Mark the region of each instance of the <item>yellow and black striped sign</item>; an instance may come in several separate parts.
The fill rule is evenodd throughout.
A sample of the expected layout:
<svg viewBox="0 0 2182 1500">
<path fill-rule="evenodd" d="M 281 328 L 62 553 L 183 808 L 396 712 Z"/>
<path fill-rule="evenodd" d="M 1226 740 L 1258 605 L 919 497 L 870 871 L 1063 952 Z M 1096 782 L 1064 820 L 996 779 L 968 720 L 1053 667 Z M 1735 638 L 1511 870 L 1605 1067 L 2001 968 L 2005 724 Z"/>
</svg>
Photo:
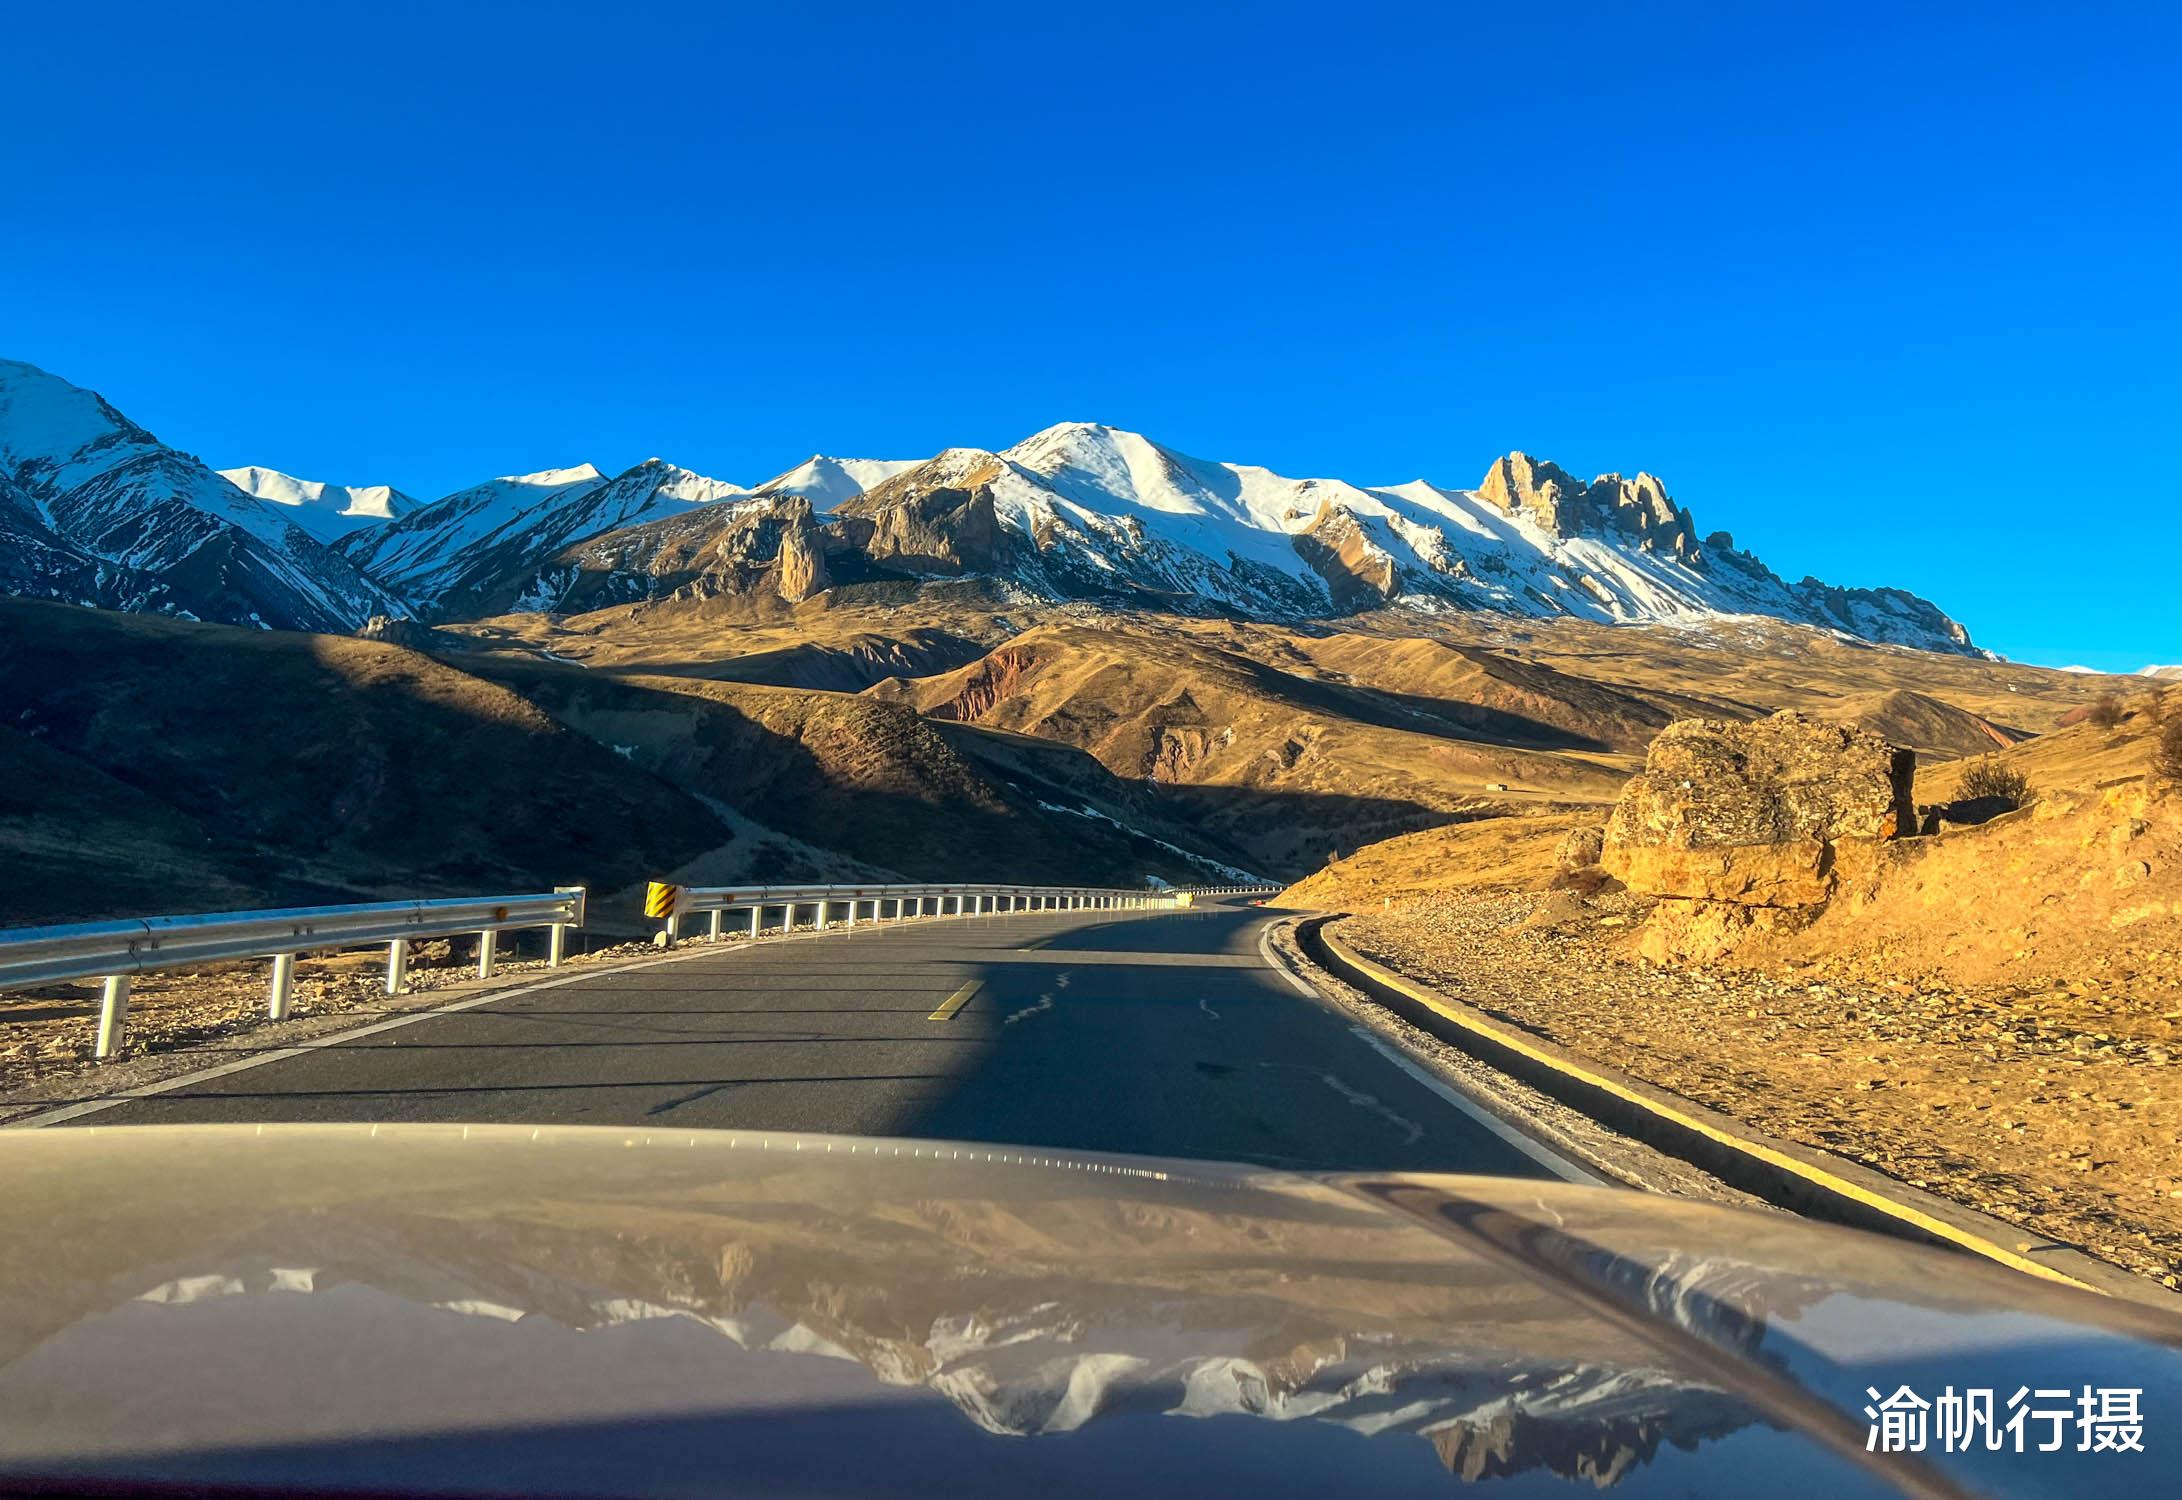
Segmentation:
<svg viewBox="0 0 2182 1500">
<path fill-rule="evenodd" d="M 644 910 L 646 916 L 657 918 L 671 918 L 676 914 L 681 891 L 680 886 L 655 881 L 648 884 Z"/>
</svg>

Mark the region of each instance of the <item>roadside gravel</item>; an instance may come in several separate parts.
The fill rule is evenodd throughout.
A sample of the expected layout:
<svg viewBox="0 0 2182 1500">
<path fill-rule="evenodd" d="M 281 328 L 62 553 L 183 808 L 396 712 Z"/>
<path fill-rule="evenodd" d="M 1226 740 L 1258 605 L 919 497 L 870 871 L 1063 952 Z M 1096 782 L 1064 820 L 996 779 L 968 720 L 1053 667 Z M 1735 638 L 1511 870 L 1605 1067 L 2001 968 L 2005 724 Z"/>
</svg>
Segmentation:
<svg viewBox="0 0 2182 1500">
<path fill-rule="evenodd" d="M 1784 1211 L 1723 1182 L 1701 1168 L 1611 1130 L 1581 1112 L 1505 1074 L 1406 1020 L 1312 961 L 1296 941 L 1293 921 L 1276 926 L 1269 941 L 1279 959 L 1305 978 L 1326 999 L 1368 1031 L 1378 1035 L 1470 1097 L 1475 1102 L 1606 1181 L 1657 1193 L 1778 1213 Z"/>
<path fill-rule="evenodd" d="M 1558 892 L 1432 899 L 1348 919 L 1339 930 L 1356 950 L 1504 1021 L 1774 1134 L 1833 1152 L 2086 1251 L 2177 1290 L 2182 1282 L 2182 1027 L 2182 1014 L 2133 1013 L 2125 1025 L 2096 985 L 1952 987 L 1928 978 L 1910 982 L 1842 963 L 1776 971 L 1659 968 L 1635 958 L 1628 938 L 1644 907 L 1624 893 L 1587 900 Z"/>
</svg>

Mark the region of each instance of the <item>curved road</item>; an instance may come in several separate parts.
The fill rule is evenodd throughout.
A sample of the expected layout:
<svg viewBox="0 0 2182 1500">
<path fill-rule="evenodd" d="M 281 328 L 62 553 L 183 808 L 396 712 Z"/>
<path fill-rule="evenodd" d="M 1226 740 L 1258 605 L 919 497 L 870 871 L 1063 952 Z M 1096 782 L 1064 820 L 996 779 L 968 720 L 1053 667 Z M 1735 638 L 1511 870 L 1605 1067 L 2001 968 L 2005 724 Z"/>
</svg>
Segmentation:
<svg viewBox="0 0 2182 1500">
<path fill-rule="evenodd" d="M 1275 915 L 1241 904 L 1211 904 L 1187 912 L 1021 914 L 859 927 L 848 933 L 703 950 L 669 962 L 527 984 L 454 1014 L 427 1016 L 78 1116 L 84 1125 L 357 1120 L 643 1125 L 896 1135 L 1229 1160 L 1301 1169 L 1380 1168 L 1554 1176 L 1543 1151 L 1522 1149 L 1443 1084 L 1266 963 L 1260 939 Z"/>
</svg>

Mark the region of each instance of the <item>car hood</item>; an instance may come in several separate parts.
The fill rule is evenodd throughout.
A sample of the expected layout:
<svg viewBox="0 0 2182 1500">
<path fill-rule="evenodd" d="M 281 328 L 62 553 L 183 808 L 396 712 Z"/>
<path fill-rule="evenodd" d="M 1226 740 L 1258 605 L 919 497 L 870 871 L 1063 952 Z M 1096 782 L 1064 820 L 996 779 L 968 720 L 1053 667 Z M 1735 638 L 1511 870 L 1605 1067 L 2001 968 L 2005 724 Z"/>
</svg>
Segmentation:
<svg viewBox="0 0 2182 1500">
<path fill-rule="evenodd" d="M 441 1125 L 54 1129 L 0 1137 L 0 1484 L 112 1482 L 449 1494 L 1023 1494 L 1438 1493 L 1454 1480 L 1495 1480 L 1502 1494 L 1583 1484 L 1700 1494 L 2073 1493 L 2121 1481 L 2132 1454 L 1867 1454 L 1866 1388 L 2141 1386 L 2147 1432 L 2182 1433 L 2177 1324 L 2163 1315 L 1874 1236 L 1630 1192 L 1470 1177 L 1362 1173 L 1329 1175 L 982 1145 L 745 1133 Z"/>
</svg>

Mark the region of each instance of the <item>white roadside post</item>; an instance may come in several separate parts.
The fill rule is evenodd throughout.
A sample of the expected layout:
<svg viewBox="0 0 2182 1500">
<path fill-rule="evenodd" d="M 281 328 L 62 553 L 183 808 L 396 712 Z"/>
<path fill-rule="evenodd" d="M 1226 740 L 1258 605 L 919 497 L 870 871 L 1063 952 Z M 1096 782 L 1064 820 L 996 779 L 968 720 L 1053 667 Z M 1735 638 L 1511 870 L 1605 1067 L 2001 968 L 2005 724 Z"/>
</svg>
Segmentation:
<svg viewBox="0 0 2182 1500">
<path fill-rule="evenodd" d="M 763 903 L 754 903 L 750 909 L 749 938 L 754 941 L 758 939 L 761 933 Z"/>
<path fill-rule="evenodd" d="M 848 899 L 846 905 L 846 916 L 844 926 L 852 931 L 857 924 L 859 900 L 852 894 Z"/>
<path fill-rule="evenodd" d="M 548 967 L 559 968 L 566 957 L 566 939 L 570 925 L 581 925 L 585 918 L 587 907 L 587 888 L 582 886 L 556 886 L 556 895 L 569 895 L 574 897 L 572 917 L 573 924 L 555 923 L 550 927 Z"/>
<path fill-rule="evenodd" d="M 100 1018 L 95 1053 L 100 1060 L 110 1057 L 119 1047 L 128 1009 L 130 978 L 126 975 L 109 975 L 104 978 Z"/>
<path fill-rule="evenodd" d="M 269 1009 L 269 1018 L 276 1021 L 286 1019 L 291 1008 L 295 954 L 282 953 L 273 956 Z"/>
<path fill-rule="evenodd" d="M 398 938 L 390 941 L 384 993 L 392 997 L 401 994 L 406 984 L 406 974 L 410 952 L 409 939 Z"/>
<path fill-rule="evenodd" d="M 710 914 L 708 940 L 714 943 L 721 941 L 723 936 L 725 912 L 723 908 L 715 908 Z"/>
<path fill-rule="evenodd" d="M 493 974 L 496 955 L 497 931 L 493 929 L 487 929 L 479 933 L 479 946 L 477 974 L 480 979 L 490 978 Z"/>
<path fill-rule="evenodd" d="M 828 928 L 829 910 L 830 903 L 826 900 L 822 899 L 816 902 L 814 920 L 814 931 L 823 932 Z"/>
</svg>

